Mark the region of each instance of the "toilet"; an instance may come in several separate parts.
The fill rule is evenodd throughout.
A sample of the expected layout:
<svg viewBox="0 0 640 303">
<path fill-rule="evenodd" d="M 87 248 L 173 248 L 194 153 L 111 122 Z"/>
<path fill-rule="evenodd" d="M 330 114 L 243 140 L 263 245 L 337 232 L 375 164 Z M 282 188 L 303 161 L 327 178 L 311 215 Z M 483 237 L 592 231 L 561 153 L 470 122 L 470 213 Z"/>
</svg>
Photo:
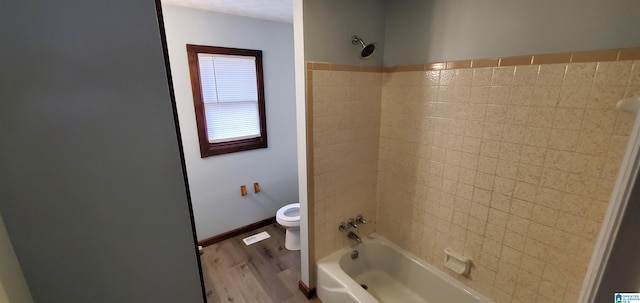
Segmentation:
<svg viewBox="0 0 640 303">
<path fill-rule="evenodd" d="M 282 226 L 286 228 L 285 243 L 285 248 L 289 250 L 295 251 L 300 250 L 300 203 L 292 203 L 284 206 L 279 209 L 276 214 L 276 221 Z"/>
</svg>

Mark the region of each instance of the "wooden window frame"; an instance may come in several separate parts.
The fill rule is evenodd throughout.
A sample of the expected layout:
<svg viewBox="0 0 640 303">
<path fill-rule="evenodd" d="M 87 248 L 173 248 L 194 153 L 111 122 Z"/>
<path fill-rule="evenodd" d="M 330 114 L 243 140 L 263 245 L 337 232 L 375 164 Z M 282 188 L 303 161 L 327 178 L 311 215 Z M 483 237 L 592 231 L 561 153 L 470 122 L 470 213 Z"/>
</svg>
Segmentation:
<svg viewBox="0 0 640 303">
<path fill-rule="evenodd" d="M 209 46 L 195 45 L 187 44 L 187 51 L 189 68 L 195 111 L 196 122 L 200 148 L 201 158 L 212 156 L 262 148 L 267 148 L 267 133 L 265 108 L 264 85 L 262 61 L 262 50 L 257 50 L 243 49 Z M 206 122 L 205 109 L 201 90 L 199 62 L 198 57 L 199 53 L 244 56 L 250 56 L 255 57 L 258 100 L 258 107 L 261 137 L 246 139 L 242 139 L 225 142 L 215 143 L 210 143 L 208 139 Z"/>
</svg>

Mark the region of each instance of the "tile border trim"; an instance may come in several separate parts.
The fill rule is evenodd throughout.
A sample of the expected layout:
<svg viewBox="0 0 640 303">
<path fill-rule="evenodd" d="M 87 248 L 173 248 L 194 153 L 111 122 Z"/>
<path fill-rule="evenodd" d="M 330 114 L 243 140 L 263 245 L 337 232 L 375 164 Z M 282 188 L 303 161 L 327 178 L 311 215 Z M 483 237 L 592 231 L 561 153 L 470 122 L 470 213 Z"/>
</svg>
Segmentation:
<svg viewBox="0 0 640 303">
<path fill-rule="evenodd" d="M 633 60 L 640 60 L 640 47 L 633 48 L 614 49 L 606 50 L 582 51 L 558 53 L 503 57 L 499 58 L 489 58 L 429 63 L 425 64 L 405 65 L 390 67 L 365 66 L 345 64 L 339 64 L 323 62 L 307 61 L 306 64 L 307 70 L 351 71 L 366 72 L 400 72 L 419 71 L 442 70 L 470 68 L 514 66 L 529 65 L 552 64 L 582 63 L 587 62 L 603 62 Z"/>
</svg>

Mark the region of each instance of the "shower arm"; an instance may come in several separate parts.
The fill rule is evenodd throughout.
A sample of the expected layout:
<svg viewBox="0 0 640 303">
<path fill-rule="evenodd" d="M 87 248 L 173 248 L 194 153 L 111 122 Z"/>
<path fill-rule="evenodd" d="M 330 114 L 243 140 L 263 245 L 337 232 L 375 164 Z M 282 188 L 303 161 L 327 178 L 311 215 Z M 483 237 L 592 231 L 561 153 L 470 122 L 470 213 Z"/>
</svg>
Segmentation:
<svg viewBox="0 0 640 303">
<path fill-rule="evenodd" d="M 358 37 L 354 35 L 352 38 L 352 44 L 357 45 L 359 43 L 361 44 L 363 48 L 367 46 L 366 45 L 363 40 Z"/>
</svg>

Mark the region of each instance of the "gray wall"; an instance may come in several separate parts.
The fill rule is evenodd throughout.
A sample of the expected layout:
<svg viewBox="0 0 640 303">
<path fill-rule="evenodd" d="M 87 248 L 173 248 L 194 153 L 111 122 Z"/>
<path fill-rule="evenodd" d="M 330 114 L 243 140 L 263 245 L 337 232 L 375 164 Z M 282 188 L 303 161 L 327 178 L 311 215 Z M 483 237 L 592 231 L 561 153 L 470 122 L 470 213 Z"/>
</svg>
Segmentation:
<svg viewBox="0 0 640 303">
<path fill-rule="evenodd" d="M 640 242 L 638 239 L 640 228 L 640 221 L 637 217 L 640 212 L 640 178 L 636 177 L 635 183 L 631 193 L 627 207 L 624 214 L 608 261 L 594 302 L 611 302 L 615 292 L 640 292 Z"/>
<path fill-rule="evenodd" d="M 381 66 L 383 61 L 385 43 L 384 39 L 385 29 L 385 0 L 304 0 L 303 7 L 305 60 L 369 66 Z M 373 57 L 367 60 L 361 60 L 359 56 L 361 47 L 351 44 L 351 38 L 355 33 L 367 43 L 377 43 L 377 50 Z"/>
<path fill-rule="evenodd" d="M 198 237 L 202 239 L 215 235 L 274 216 L 280 206 L 298 201 L 294 74 L 293 47 L 293 29 L 291 24 L 216 13 L 167 5 L 163 6 L 171 66 L 175 89 L 177 107 Z M 186 49 L 186 44 L 193 44 L 263 50 L 263 59 L 268 141 L 268 148 L 209 157 L 202 159 L 200 155 L 192 93 Z M 243 198 L 238 187 L 243 184 L 247 185 L 249 194 Z M 252 185 L 259 181 L 262 192 L 255 194 Z"/>
<path fill-rule="evenodd" d="M 56 1 L 3 1 L 0 17 L 0 97 L 2 104 L 0 115 L 0 210 L 35 302 L 203 302 L 182 166 L 154 1 Z"/>
<path fill-rule="evenodd" d="M 401 0 L 388 2 L 386 24 L 384 66 L 391 66 L 456 60 L 588 50 L 608 49 L 640 46 L 640 1 L 620 0 L 609 1 L 597 0 L 592 1 L 572 0 L 563 1 L 547 0 L 540 1 L 472 0 Z"/>
</svg>

